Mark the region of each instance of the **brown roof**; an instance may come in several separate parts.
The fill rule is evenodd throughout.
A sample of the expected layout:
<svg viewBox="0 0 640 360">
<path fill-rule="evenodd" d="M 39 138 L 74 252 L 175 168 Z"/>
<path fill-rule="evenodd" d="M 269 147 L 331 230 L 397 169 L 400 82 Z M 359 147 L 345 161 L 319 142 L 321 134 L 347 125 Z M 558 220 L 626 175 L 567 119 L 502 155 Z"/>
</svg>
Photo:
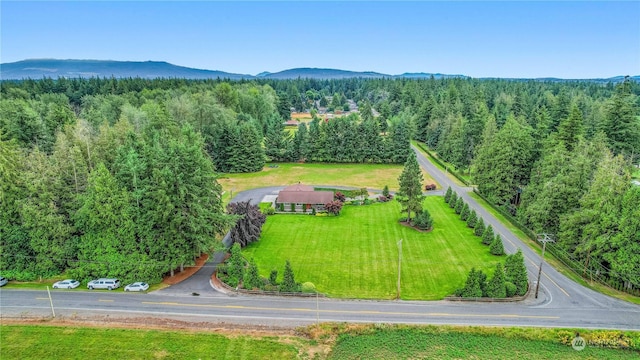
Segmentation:
<svg viewBox="0 0 640 360">
<path fill-rule="evenodd" d="M 276 201 L 278 203 L 289 203 L 312 204 L 325 204 L 331 202 L 333 199 L 333 192 L 329 191 L 287 191 L 286 189 L 282 191 L 281 190 Z"/>
<path fill-rule="evenodd" d="M 306 185 L 299 183 L 298 184 L 292 185 L 285 188 L 281 191 L 291 192 L 292 191 L 302 191 L 313 192 L 314 190 L 315 189 L 311 186 Z"/>
</svg>

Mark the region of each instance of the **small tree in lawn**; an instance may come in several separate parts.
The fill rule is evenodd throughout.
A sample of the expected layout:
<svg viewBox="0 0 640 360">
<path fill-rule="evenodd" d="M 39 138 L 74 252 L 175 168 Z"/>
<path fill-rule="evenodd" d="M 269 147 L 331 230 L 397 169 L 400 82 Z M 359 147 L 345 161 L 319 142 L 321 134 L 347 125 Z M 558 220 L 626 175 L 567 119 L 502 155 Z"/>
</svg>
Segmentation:
<svg viewBox="0 0 640 360">
<path fill-rule="evenodd" d="M 252 289 L 261 288 L 262 282 L 259 275 L 257 266 L 253 258 L 249 262 L 249 266 L 247 272 L 245 273 L 243 285 L 245 289 Z"/>
<path fill-rule="evenodd" d="M 339 201 L 343 203 L 346 199 L 346 197 L 342 192 L 338 191 L 337 190 L 334 194 L 334 200 Z"/>
<path fill-rule="evenodd" d="M 507 294 L 506 295 L 505 276 L 504 271 L 501 263 L 497 263 L 495 271 L 492 278 L 487 285 L 487 296 L 493 298 L 505 298 Z"/>
<path fill-rule="evenodd" d="M 503 243 L 501 238 L 500 235 L 496 235 L 493 241 L 490 246 L 490 253 L 497 256 L 501 256 L 505 254 Z"/>
<path fill-rule="evenodd" d="M 455 208 L 456 203 L 458 199 L 457 193 L 453 192 L 452 193 L 448 203 L 450 207 L 451 208 Z"/>
<path fill-rule="evenodd" d="M 465 204 L 462 198 L 463 197 L 458 197 L 454 209 L 457 215 L 461 214 L 463 208 Z"/>
<path fill-rule="evenodd" d="M 466 222 L 469 216 L 470 211 L 468 206 L 467 203 L 464 203 L 463 207 L 460 213 L 460 218 L 461 220 Z"/>
<path fill-rule="evenodd" d="M 485 245 L 490 245 L 494 240 L 495 235 L 493 229 L 491 225 L 490 225 L 485 228 L 485 229 L 482 234 L 482 243 Z"/>
<path fill-rule="evenodd" d="M 424 197 L 422 194 L 422 188 L 423 176 L 420 167 L 419 167 L 415 153 L 411 151 L 405 163 L 403 171 L 398 179 L 399 181 L 400 188 L 396 195 L 396 199 L 402 204 L 402 212 L 407 212 L 407 222 L 411 222 L 411 214 L 412 212 L 416 213 L 422 209 L 422 204 Z"/>
<path fill-rule="evenodd" d="M 283 277 L 283 281 L 280 287 L 280 292 L 298 292 L 299 290 L 298 285 L 295 281 L 294 274 L 289 261 L 287 259 L 285 266 Z"/>
<path fill-rule="evenodd" d="M 477 216 L 475 210 L 471 209 L 467 221 L 467 226 L 470 228 L 475 228 L 475 226 L 477 222 Z"/>
<path fill-rule="evenodd" d="M 388 185 L 385 185 L 382 192 L 382 195 L 387 198 L 389 197 L 390 193 Z"/>
<path fill-rule="evenodd" d="M 340 212 L 342 208 L 343 204 L 342 202 L 335 200 L 325 204 L 325 208 L 327 212 L 336 216 L 339 215 Z"/>
<path fill-rule="evenodd" d="M 482 218 L 479 218 L 476 223 L 475 227 L 474 228 L 474 234 L 479 237 L 481 237 L 484 232 L 486 228 L 485 227 L 484 222 Z"/>
<path fill-rule="evenodd" d="M 452 192 L 452 190 L 450 186 L 449 186 L 444 196 L 444 200 L 448 205 Z"/>
<path fill-rule="evenodd" d="M 521 296 L 525 294 L 528 288 L 528 282 L 527 271 L 524 260 L 524 256 L 519 248 L 515 254 L 508 255 L 505 262 L 505 275 L 506 281 L 513 283 L 516 287 L 515 295 Z"/>
<path fill-rule="evenodd" d="M 419 212 L 418 212 L 413 220 L 412 225 L 422 230 L 427 230 L 431 229 L 433 224 L 433 220 L 428 211 L 428 210 L 424 209 Z"/>
</svg>

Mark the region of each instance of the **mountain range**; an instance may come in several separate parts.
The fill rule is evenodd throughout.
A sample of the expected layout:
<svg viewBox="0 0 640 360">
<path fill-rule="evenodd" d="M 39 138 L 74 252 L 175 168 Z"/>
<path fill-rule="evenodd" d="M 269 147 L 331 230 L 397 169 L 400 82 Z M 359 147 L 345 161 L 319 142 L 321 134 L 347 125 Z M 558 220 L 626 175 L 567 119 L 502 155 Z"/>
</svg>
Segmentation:
<svg viewBox="0 0 640 360">
<path fill-rule="evenodd" d="M 142 62 L 102 60 L 70 60 L 48 59 L 30 59 L 14 62 L 0 64 L 0 80 L 42 79 L 46 77 L 53 78 L 63 77 L 68 78 L 112 77 L 123 78 L 135 77 L 152 79 L 156 78 L 221 79 L 237 80 L 244 79 L 294 79 L 299 78 L 322 79 L 369 78 L 468 78 L 468 76 L 456 74 L 426 73 L 422 72 L 393 75 L 374 72 L 362 72 L 334 69 L 310 68 L 295 68 L 272 73 L 268 72 L 262 72 L 256 75 L 230 73 L 218 70 L 198 69 L 180 66 L 160 61 L 148 61 Z M 583 79 L 585 80 L 617 82 L 623 80 L 623 76 L 602 79 Z M 552 81 L 563 81 L 566 79 L 552 78 L 541 78 L 535 80 Z M 640 76 L 633 76 L 633 80 L 640 81 Z"/>
</svg>

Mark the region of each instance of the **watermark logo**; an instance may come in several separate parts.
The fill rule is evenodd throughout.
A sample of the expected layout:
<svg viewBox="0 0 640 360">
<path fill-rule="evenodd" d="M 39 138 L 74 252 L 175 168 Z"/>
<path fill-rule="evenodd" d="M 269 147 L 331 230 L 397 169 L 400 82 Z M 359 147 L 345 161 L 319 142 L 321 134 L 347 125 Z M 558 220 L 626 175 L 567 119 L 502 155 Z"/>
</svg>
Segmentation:
<svg viewBox="0 0 640 360">
<path fill-rule="evenodd" d="M 572 340 L 571 344 L 573 349 L 577 351 L 583 351 L 586 346 L 586 342 L 584 338 L 580 337 L 579 333 L 576 333 L 576 337 Z"/>
</svg>

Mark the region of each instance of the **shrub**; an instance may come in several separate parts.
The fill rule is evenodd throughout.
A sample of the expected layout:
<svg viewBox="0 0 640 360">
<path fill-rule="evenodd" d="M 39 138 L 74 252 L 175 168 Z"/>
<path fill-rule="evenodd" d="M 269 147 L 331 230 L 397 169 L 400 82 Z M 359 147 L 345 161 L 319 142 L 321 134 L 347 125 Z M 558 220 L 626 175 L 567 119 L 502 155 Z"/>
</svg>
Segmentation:
<svg viewBox="0 0 640 360">
<path fill-rule="evenodd" d="M 306 282 L 301 285 L 301 291 L 304 293 L 316 293 L 316 288 L 314 284 L 310 282 Z"/>
<path fill-rule="evenodd" d="M 327 212 L 337 216 L 340 212 L 343 206 L 342 202 L 335 200 L 325 204 L 325 208 Z"/>
<path fill-rule="evenodd" d="M 275 209 L 272 207 L 270 207 L 266 209 L 265 214 L 268 215 L 274 215 L 275 213 Z"/>
<path fill-rule="evenodd" d="M 515 296 L 517 288 L 516 287 L 513 283 L 509 282 L 505 282 L 506 297 L 511 297 Z"/>
<path fill-rule="evenodd" d="M 383 189 L 382 194 L 384 197 L 388 198 L 390 194 L 388 185 L 385 185 Z"/>
<path fill-rule="evenodd" d="M 381 194 L 378 198 L 378 201 L 381 202 L 388 202 L 389 200 L 386 196 L 382 195 Z"/>
<path fill-rule="evenodd" d="M 426 230 L 431 229 L 433 224 L 433 220 L 431 217 L 429 212 L 425 209 L 421 210 L 423 211 L 418 212 L 412 221 L 412 225 L 422 230 Z"/>
<path fill-rule="evenodd" d="M 342 202 L 345 202 L 346 198 L 346 197 L 342 192 L 338 191 L 334 193 L 334 200 Z"/>
</svg>

